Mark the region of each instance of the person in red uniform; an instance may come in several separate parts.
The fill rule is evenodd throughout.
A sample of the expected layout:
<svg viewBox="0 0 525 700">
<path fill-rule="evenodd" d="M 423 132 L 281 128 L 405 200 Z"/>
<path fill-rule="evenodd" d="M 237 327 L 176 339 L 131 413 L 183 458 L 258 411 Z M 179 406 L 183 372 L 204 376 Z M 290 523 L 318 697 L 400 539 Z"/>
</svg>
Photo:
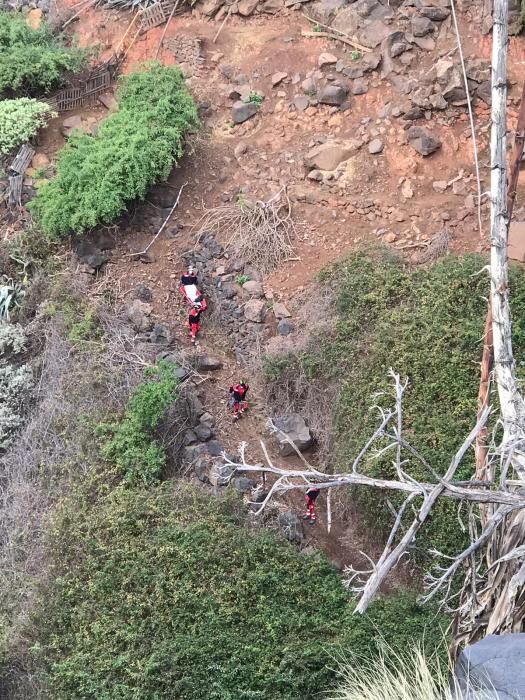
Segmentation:
<svg viewBox="0 0 525 700">
<path fill-rule="evenodd" d="M 234 420 L 236 420 L 244 413 L 248 406 L 246 399 L 246 395 L 250 387 L 242 380 L 238 383 L 230 386 L 230 393 L 233 404 L 234 414 Z"/>
<path fill-rule="evenodd" d="M 193 344 L 196 342 L 197 333 L 199 332 L 200 328 L 200 316 L 202 312 L 202 307 L 200 303 L 195 303 L 190 310 L 188 319 L 188 323 L 190 330 L 190 336 Z"/>
<path fill-rule="evenodd" d="M 309 520 L 312 525 L 316 522 L 315 502 L 318 496 L 319 496 L 320 490 L 314 487 L 312 487 L 307 490 L 305 495 L 306 505 L 306 511 L 303 517 L 304 520 Z"/>
<path fill-rule="evenodd" d="M 186 286 L 193 285 L 197 286 L 197 275 L 195 269 L 190 265 L 187 270 L 181 277 L 181 286 Z"/>
</svg>

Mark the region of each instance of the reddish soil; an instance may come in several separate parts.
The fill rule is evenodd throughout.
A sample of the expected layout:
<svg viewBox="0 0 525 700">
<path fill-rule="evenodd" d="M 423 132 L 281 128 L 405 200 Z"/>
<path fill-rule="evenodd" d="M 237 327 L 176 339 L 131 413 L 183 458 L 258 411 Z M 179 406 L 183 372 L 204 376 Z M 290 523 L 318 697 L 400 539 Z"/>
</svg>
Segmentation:
<svg viewBox="0 0 525 700">
<path fill-rule="evenodd" d="M 301 88 L 288 82 L 272 89 L 270 76 L 277 71 L 302 75 L 316 67 L 319 54 L 324 50 L 349 59 L 341 46 L 320 38 L 302 38 L 301 31 L 312 27 L 295 12 L 285 17 L 229 18 L 215 44 L 218 23 L 189 15 L 174 17 L 165 38 L 180 36 L 197 37 L 203 41 L 204 64 L 188 82 L 198 100 L 208 100 L 213 106 L 212 116 L 205 118 L 203 131 L 169 179 L 174 199 L 181 184 L 187 183 L 178 209 L 164 235 L 151 248 L 155 260 L 148 266 L 128 256 L 130 252 L 144 249 L 157 231 L 143 215 L 152 204 L 140 205 L 122 228 L 119 245 L 108 267 L 107 276 L 96 283 L 96 291 L 111 287 L 122 300 L 141 281 L 153 291 L 153 315 L 188 344 L 181 322 L 185 310 L 177 290 L 182 254 L 195 246 L 196 225 L 204 207 L 212 207 L 231 199 L 242 187 L 249 197 L 265 198 L 286 184 L 294 198 L 294 217 L 298 223 L 297 260 L 286 264 L 267 281 L 277 299 L 288 300 L 307 286 L 319 270 L 365 241 L 377 242 L 377 229 L 387 228 L 397 234 L 396 247 L 418 245 L 441 229 L 444 217 L 450 219 L 452 251 L 481 251 L 487 242 L 478 233 L 475 213 L 464 209 L 465 194 L 475 192 L 475 178 L 468 180 L 465 191 L 458 196 L 449 189 L 443 195 L 433 190 L 432 180 L 451 180 L 463 169 L 465 177 L 473 174 L 471 137 L 465 114 L 450 118 L 433 116 L 432 130 L 441 137 L 444 146 L 428 160 L 408 149 L 402 122 L 392 118 L 375 122 L 380 111 L 395 95 L 392 88 L 374 74 L 368 94 L 356 96 L 352 109 L 344 113 L 330 107 L 309 107 L 304 113 L 288 111 L 287 104 Z M 219 329 L 204 329 L 200 347 L 223 358 L 225 369 L 206 382 L 206 402 L 217 420 L 220 440 L 233 450 L 241 440 L 248 442 L 250 458 L 261 460 L 259 441 L 265 434 L 266 407 L 257 400 L 257 385 L 252 390 L 252 415 L 233 426 L 226 411 L 227 387 L 240 371 L 228 350 L 226 334 Z M 369 130 L 385 142 L 384 155 L 371 157 L 365 145 L 351 161 L 345 176 L 346 187 L 328 188 L 304 179 L 301 161 L 313 138 L 321 134 L 346 139 L 354 137 L 367 119 Z M 355 528 L 354 519 L 334 524 L 331 534 L 326 533 L 325 510 L 321 497 L 319 524 L 308 533 L 313 545 L 320 547 L 340 566 L 363 561 L 360 549 L 376 555 L 377 546 Z M 130 14 L 97 8 L 85 12 L 78 23 L 70 28 L 82 46 L 100 46 L 98 60 L 110 58 L 130 22 Z M 230 101 L 224 92 L 230 83 L 219 70 L 227 63 L 234 74 L 245 73 L 252 86 L 266 95 L 258 117 L 234 128 L 230 123 Z M 123 69 L 125 74 L 155 55 L 164 28 L 158 26 L 140 37 L 129 51 Z M 51 158 L 64 141 L 59 126 L 68 113 L 53 122 L 43 138 L 40 150 Z M 490 37 L 479 38 L 474 27 L 470 35 L 465 31 L 466 51 L 474 56 L 490 56 Z M 511 40 L 511 78 L 521 77 L 525 54 L 522 40 Z M 478 143 L 483 177 L 486 182 L 488 134 L 486 128 Z M 93 123 L 108 113 L 99 106 L 81 114 Z M 489 111 L 484 105 L 476 107 L 476 121 L 489 127 Z M 163 47 L 157 56 L 163 64 L 175 64 L 178 58 Z M 409 178 L 413 196 L 403 197 L 400 189 L 405 178 Z M 234 149 L 241 141 L 247 145 L 247 153 L 237 158 Z M 302 510 L 302 495 L 295 495 L 288 503 Z M 436 56 L 428 53 L 420 58 L 429 69 Z M 403 570 L 394 585 L 409 579 L 413 574 Z M 295 200 L 298 192 L 308 193 L 311 203 Z M 454 38 L 449 38 L 441 53 L 454 46 Z M 176 224 L 184 227 L 170 238 Z M 365 201 L 372 200 L 373 207 L 363 209 Z M 415 248 L 409 247 L 406 254 L 409 259 Z M 511 111 L 510 127 L 517 115 Z M 485 230 L 488 210 L 484 209 Z"/>
</svg>

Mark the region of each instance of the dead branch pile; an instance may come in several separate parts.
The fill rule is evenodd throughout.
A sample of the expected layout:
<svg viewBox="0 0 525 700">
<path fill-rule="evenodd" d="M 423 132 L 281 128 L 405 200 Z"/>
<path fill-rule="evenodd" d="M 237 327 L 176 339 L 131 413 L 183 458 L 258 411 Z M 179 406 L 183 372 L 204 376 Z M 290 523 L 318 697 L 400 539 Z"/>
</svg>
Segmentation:
<svg viewBox="0 0 525 700">
<path fill-rule="evenodd" d="M 267 274 L 284 262 L 293 258 L 294 252 L 292 241 L 295 235 L 295 227 L 292 217 L 292 206 L 285 187 L 266 202 L 258 200 L 253 202 L 243 197 L 238 197 L 236 203 L 207 210 L 198 224 L 199 238 L 205 231 L 212 231 L 220 235 L 226 242 L 225 247 L 241 259 L 249 262 Z"/>
</svg>

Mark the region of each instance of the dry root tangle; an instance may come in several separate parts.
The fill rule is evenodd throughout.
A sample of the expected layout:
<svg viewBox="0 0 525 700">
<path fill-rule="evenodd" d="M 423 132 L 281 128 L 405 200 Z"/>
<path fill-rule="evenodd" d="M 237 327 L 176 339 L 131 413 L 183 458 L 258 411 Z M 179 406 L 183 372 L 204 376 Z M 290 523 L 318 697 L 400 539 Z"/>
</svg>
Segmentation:
<svg viewBox="0 0 525 700">
<path fill-rule="evenodd" d="M 226 242 L 225 247 L 241 259 L 249 262 L 264 273 L 268 273 L 284 262 L 295 259 L 292 241 L 295 236 L 295 227 L 292 217 L 292 206 L 285 187 L 267 201 L 251 201 L 239 194 L 234 205 L 226 205 L 206 210 L 198 224 L 199 238 L 203 232 L 212 231 L 220 235 Z"/>
</svg>

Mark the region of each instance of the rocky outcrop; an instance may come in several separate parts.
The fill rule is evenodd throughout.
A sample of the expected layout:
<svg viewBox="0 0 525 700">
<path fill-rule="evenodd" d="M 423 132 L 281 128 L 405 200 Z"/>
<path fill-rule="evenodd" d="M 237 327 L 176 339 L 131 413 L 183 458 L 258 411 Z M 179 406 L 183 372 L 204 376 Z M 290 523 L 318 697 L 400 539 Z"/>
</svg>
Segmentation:
<svg viewBox="0 0 525 700">
<path fill-rule="evenodd" d="M 278 431 L 274 434 L 278 443 L 280 453 L 283 457 L 292 455 L 296 452 L 288 440 L 291 440 L 300 451 L 306 450 L 312 445 L 313 441 L 311 433 L 304 420 L 299 414 L 290 414 L 273 420 L 274 424 Z"/>
</svg>

